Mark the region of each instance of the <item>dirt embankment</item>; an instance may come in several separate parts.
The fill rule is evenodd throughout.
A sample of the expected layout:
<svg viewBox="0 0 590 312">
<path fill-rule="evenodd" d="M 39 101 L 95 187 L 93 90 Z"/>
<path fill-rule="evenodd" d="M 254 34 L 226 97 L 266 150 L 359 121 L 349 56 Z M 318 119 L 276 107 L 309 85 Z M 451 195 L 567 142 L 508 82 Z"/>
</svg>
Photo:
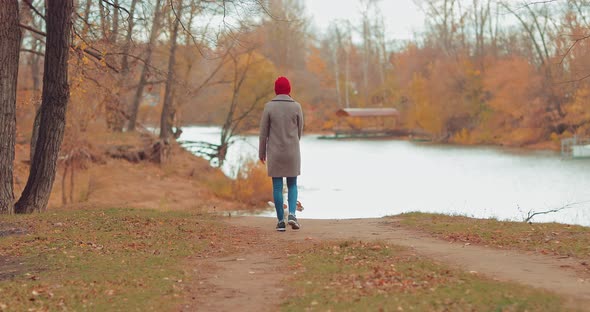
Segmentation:
<svg viewBox="0 0 590 312">
<path fill-rule="evenodd" d="M 63 191 L 65 186 L 66 207 L 76 208 L 93 207 L 114 207 L 147 208 L 163 210 L 196 209 L 205 211 L 232 210 L 240 208 L 241 204 L 219 197 L 211 184 L 221 188 L 226 187 L 230 181 L 219 169 L 212 168 L 206 160 L 197 157 L 175 144 L 171 145 L 169 157 L 165 163 L 159 164 L 148 161 L 131 162 L 127 160 L 109 157 L 106 152 L 114 146 L 142 146 L 142 140 L 139 134 L 107 134 L 95 136 L 90 148 L 98 161 L 86 163 L 84 169 L 76 169 L 72 192 L 69 172 L 64 181 L 64 165 L 59 164 L 48 207 L 49 210 L 64 206 Z M 15 172 L 15 196 L 18 197 L 24 188 L 28 175 L 29 147 L 27 141 L 23 141 L 16 147 Z"/>
</svg>

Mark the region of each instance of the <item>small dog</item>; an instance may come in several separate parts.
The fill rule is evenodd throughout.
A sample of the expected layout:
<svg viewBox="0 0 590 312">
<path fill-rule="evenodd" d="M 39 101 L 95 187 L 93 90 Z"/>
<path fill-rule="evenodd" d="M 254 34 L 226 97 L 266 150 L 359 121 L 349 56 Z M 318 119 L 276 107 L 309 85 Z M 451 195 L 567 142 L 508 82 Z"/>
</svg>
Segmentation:
<svg viewBox="0 0 590 312">
<path fill-rule="evenodd" d="M 301 212 L 305 209 L 304 208 L 300 201 L 297 201 L 296 208 L 297 211 Z M 270 201 L 268 201 L 268 205 L 273 208 L 275 208 L 275 206 L 274 202 Z M 288 209 L 288 205 L 285 203 L 284 205 L 283 203 L 283 207 L 286 211 Z"/>
</svg>

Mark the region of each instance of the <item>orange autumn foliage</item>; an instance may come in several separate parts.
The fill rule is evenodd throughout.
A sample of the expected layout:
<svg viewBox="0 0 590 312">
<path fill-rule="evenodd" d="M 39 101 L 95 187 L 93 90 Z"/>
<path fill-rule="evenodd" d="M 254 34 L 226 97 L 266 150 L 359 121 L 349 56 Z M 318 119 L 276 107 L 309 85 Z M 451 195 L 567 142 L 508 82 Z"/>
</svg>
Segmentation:
<svg viewBox="0 0 590 312">
<path fill-rule="evenodd" d="M 239 169 L 235 180 L 232 186 L 232 199 L 253 206 L 260 206 L 267 202 L 272 197 L 272 184 L 270 179 L 267 174 L 266 167 L 253 159 L 242 164 Z"/>
</svg>

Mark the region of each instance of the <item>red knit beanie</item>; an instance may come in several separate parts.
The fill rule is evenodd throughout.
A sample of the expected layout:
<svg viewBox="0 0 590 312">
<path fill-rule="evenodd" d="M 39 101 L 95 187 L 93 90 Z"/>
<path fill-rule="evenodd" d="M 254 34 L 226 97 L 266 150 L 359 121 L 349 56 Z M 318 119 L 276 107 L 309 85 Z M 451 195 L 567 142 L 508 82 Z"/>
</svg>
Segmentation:
<svg viewBox="0 0 590 312">
<path fill-rule="evenodd" d="M 279 76 L 275 82 L 275 93 L 278 95 L 283 94 L 290 95 L 291 89 L 290 83 L 288 79 L 283 76 Z"/>
</svg>

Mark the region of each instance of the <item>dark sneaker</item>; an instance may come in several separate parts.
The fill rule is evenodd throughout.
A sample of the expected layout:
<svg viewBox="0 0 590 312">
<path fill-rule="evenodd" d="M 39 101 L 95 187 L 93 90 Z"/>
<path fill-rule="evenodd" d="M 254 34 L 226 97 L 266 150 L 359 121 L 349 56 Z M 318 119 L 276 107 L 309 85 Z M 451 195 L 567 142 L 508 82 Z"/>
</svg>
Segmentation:
<svg viewBox="0 0 590 312">
<path fill-rule="evenodd" d="M 288 218 L 288 224 L 293 228 L 291 229 L 296 230 L 300 229 L 300 225 L 297 220 L 297 218 L 293 215 L 289 215 Z"/>
<path fill-rule="evenodd" d="M 278 231 L 285 231 L 286 229 L 286 225 L 284 221 L 279 221 L 276 227 L 277 232 Z"/>
</svg>

